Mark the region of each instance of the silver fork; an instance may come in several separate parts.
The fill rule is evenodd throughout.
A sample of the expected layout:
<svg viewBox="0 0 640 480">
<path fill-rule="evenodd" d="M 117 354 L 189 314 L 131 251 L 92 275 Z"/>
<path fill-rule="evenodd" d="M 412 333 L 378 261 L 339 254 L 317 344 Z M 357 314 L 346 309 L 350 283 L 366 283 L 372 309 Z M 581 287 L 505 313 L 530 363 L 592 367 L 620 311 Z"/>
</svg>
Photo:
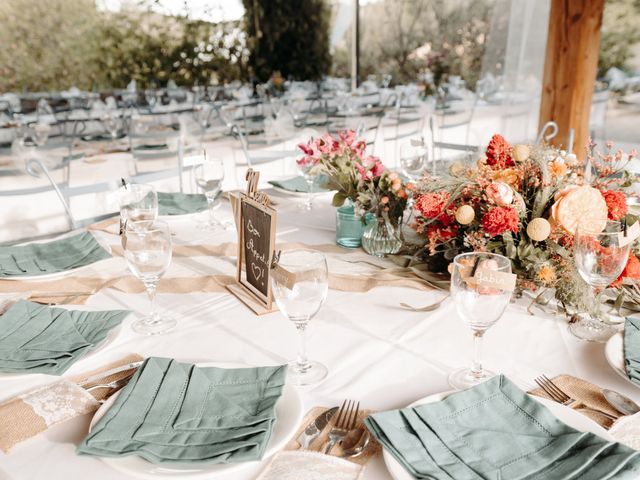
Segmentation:
<svg viewBox="0 0 640 480">
<path fill-rule="evenodd" d="M 103 388 L 116 391 L 126 386 L 131 378 L 131 376 L 117 380 L 105 384 L 95 385 L 84 389 L 88 392 L 97 389 L 101 389 Z M 100 403 L 104 403 L 103 399 Z M 114 393 L 116 392 L 111 392 Z"/>
<path fill-rule="evenodd" d="M 359 410 L 359 402 L 348 400 L 345 399 L 336 417 L 335 423 L 333 427 L 329 432 L 329 441 L 324 453 L 328 455 L 336 444 L 344 439 L 348 432 L 355 427 Z"/>
<path fill-rule="evenodd" d="M 548 378 L 544 375 L 543 375 L 535 379 L 535 381 L 546 394 L 554 401 L 562 404 L 571 408 L 573 404 L 580 403 L 567 394 Z M 587 406 L 583 404 L 583 408 L 596 412 L 614 421 L 620 418 L 601 410 Z"/>
</svg>

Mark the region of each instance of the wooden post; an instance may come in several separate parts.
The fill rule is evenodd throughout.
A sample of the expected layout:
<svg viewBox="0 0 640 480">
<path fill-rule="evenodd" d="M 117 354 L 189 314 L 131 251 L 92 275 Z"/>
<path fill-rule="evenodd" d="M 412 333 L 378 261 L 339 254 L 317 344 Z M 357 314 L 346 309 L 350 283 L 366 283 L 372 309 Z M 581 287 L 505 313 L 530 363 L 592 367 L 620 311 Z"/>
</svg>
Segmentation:
<svg viewBox="0 0 640 480">
<path fill-rule="evenodd" d="M 575 131 L 574 151 L 580 160 L 585 158 L 585 149 L 589 135 L 589 121 L 592 98 L 595 85 L 600 44 L 600 34 L 605 0 L 551 0 L 549 25 L 539 123 L 540 128 L 548 121 L 553 120 L 559 125 L 558 135 L 551 141 L 557 146 L 567 147 L 569 131 L 572 127 Z"/>
<path fill-rule="evenodd" d="M 360 81 L 359 77 L 360 73 L 360 39 L 359 4 L 359 0 L 352 0 L 353 2 L 352 38 L 351 73 L 351 89 L 354 90 L 358 88 Z"/>
</svg>

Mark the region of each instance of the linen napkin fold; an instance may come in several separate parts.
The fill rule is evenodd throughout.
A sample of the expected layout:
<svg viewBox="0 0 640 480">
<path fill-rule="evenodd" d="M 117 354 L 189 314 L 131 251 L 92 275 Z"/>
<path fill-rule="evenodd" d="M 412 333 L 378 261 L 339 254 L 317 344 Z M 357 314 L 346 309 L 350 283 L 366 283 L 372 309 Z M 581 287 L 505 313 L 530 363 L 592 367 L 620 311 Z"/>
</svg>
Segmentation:
<svg viewBox="0 0 640 480">
<path fill-rule="evenodd" d="M 640 319 L 626 317 L 623 337 L 625 364 L 626 372 L 630 380 L 636 384 L 640 384 Z"/>
<path fill-rule="evenodd" d="M 212 367 L 200 367 L 166 358 L 151 357 L 144 363 L 107 412 L 76 450 L 80 454 L 114 457 L 136 454 L 153 463 L 191 464 L 196 463 L 230 463 L 259 460 L 263 455 L 275 421 L 275 405 L 281 394 L 286 374 L 286 366 L 227 369 Z"/>
<path fill-rule="evenodd" d="M 77 268 L 86 265 L 111 257 L 109 253 L 99 244 L 91 233 L 84 232 L 73 236 L 44 243 L 33 243 L 21 246 L 12 246 L 0 247 L 0 278 L 28 276 L 49 274 Z"/>
<path fill-rule="evenodd" d="M 75 311 L 45 306 L 24 300 L 19 300 L 0 316 L 0 372 L 9 373 L 40 373 L 60 375 L 81 357 L 105 339 L 109 332 L 123 321 L 130 312 L 122 310 L 106 311 Z"/>
<path fill-rule="evenodd" d="M 267 182 L 276 187 L 292 192 L 296 192 L 305 193 L 309 192 L 308 184 L 305 179 L 301 176 L 297 176 L 289 179 L 277 180 L 272 180 Z M 320 186 L 320 182 L 316 177 L 312 185 L 311 191 L 314 193 L 324 192 L 327 191 Z"/>
<path fill-rule="evenodd" d="M 189 214 L 199 212 L 204 210 L 208 207 L 205 195 L 201 194 L 187 194 L 179 193 L 157 192 L 158 200 L 159 215 L 178 215 Z"/>
<path fill-rule="evenodd" d="M 90 377 L 122 365 L 143 360 L 138 354 L 132 354 L 95 370 L 54 382 L 9 399 L 0 403 L 0 450 L 8 454 L 16 445 L 45 431 L 52 426 L 80 415 L 93 412 L 100 406 L 100 402 L 109 396 L 114 391 L 106 389 L 95 389 L 90 392 L 77 385 Z M 130 375 L 131 370 L 127 370 L 101 378 L 97 381 L 86 385 L 87 387 L 119 380 Z"/>
<path fill-rule="evenodd" d="M 374 414 L 365 421 L 370 430 L 393 456 L 417 479 L 568 479 L 594 480 L 639 478 L 640 470 L 640 453 L 618 443 L 610 442 L 590 433 L 579 432 L 556 419 L 548 409 L 530 397 L 505 377 L 501 375 L 468 390 L 456 393 L 439 402 L 405 409 Z"/>
<path fill-rule="evenodd" d="M 553 378 L 553 383 L 579 403 L 570 406 L 575 410 L 588 417 L 606 429 L 611 428 L 613 421 L 600 413 L 593 410 L 594 409 L 603 411 L 615 416 L 621 414 L 614 408 L 613 408 L 605 398 L 600 387 L 580 378 L 569 375 L 560 375 Z M 548 399 L 552 399 L 540 388 L 535 388 L 528 393 Z"/>
</svg>

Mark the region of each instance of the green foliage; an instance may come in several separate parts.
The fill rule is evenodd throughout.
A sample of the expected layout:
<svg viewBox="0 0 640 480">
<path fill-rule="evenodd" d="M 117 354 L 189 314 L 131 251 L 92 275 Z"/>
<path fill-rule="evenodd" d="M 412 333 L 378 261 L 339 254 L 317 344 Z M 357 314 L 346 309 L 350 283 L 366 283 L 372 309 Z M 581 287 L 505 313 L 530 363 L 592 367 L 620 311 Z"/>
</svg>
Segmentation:
<svg viewBox="0 0 640 480">
<path fill-rule="evenodd" d="M 330 12 L 325 0 L 243 0 L 245 11 L 245 30 L 247 34 L 247 44 L 251 52 L 249 60 L 253 75 L 261 82 L 267 81 L 273 72 L 278 71 L 286 78 L 292 78 L 298 80 L 312 80 L 319 79 L 329 71 L 331 64 L 329 49 L 329 24 Z"/>
<path fill-rule="evenodd" d="M 629 68 L 628 62 L 633 56 L 632 46 L 640 42 L 640 31 L 637 24 L 640 16 L 640 0 L 606 0 L 601 35 L 601 42 L 599 55 L 598 74 L 601 78 L 610 68 L 616 67 L 625 71 Z"/>
<path fill-rule="evenodd" d="M 244 35 L 238 23 L 214 24 L 184 17 L 169 17 L 141 9 L 112 13 L 97 10 L 94 0 L 1 0 L 0 5 L 0 73 L 0 91 L 25 90 L 63 90 L 75 86 L 82 89 L 103 88 L 124 88 L 132 78 L 143 88 L 153 85 L 161 86 L 171 79 L 179 85 L 205 84 L 230 81 L 247 77 L 248 52 L 244 45 Z"/>
</svg>

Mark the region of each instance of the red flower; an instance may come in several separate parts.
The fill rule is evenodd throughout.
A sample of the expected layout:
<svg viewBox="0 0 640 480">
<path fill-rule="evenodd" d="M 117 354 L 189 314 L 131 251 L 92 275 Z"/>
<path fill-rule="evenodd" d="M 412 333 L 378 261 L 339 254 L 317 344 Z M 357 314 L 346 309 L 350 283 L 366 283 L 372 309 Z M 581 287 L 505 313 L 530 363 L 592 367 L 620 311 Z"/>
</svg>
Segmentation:
<svg viewBox="0 0 640 480">
<path fill-rule="evenodd" d="M 626 197 L 624 193 L 620 191 L 609 190 L 607 191 L 603 191 L 601 192 L 605 200 L 608 210 L 608 218 L 612 220 L 619 220 L 623 218 L 627 213 L 628 208 L 626 202 Z"/>
<path fill-rule="evenodd" d="M 495 134 L 489 143 L 485 153 L 487 158 L 486 163 L 490 166 L 499 169 L 514 165 L 514 161 L 511 154 L 512 148 L 505 138 L 498 134 Z"/>
<path fill-rule="evenodd" d="M 640 278 L 640 261 L 634 254 L 630 252 L 629 256 L 628 261 L 624 269 L 618 278 L 610 285 L 613 287 L 617 287 L 623 282 L 623 278 L 627 278 L 636 279 Z"/>
<path fill-rule="evenodd" d="M 434 192 L 421 195 L 416 199 L 415 207 L 424 218 L 431 219 L 436 218 L 444 212 L 445 208 L 449 202 L 450 194 L 445 191 L 440 192 Z"/>
<path fill-rule="evenodd" d="M 519 220 L 517 212 L 513 208 L 507 207 L 494 207 L 485 214 L 482 221 L 483 229 L 491 238 L 509 231 L 516 233 L 519 231 Z"/>
</svg>

